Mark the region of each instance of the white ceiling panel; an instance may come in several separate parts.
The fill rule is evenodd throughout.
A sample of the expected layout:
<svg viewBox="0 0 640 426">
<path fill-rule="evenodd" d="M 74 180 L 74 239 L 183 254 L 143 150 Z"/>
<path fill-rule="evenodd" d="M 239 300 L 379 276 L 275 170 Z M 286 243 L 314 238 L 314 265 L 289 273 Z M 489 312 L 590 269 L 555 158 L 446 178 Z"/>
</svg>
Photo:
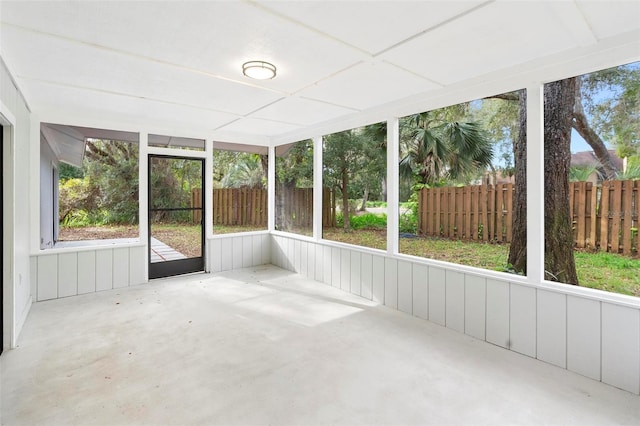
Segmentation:
<svg viewBox="0 0 640 426">
<path fill-rule="evenodd" d="M 246 2 L 230 1 L 190 2 L 99 2 L 46 2 L 33 4 L 29 2 L 9 2 L 3 6 L 3 21 L 8 23 L 98 46 L 199 70 L 236 80 L 247 81 L 242 72 L 242 64 L 250 60 L 264 60 L 274 63 L 278 68 L 279 78 L 262 82 L 248 81 L 252 83 L 293 93 L 315 81 L 364 58 L 361 52 L 262 10 Z M 34 7 L 41 7 L 37 14 L 33 14 Z"/>
<path fill-rule="evenodd" d="M 248 79 L 242 75 L 241 65 L 247 61 L 262 60 L 272 63 L 277 67 L 277 77 L 271 80 L 253 82 L 258 85 L 283 91 L 293 93 L 307 86 L 340 70 L 348 67 L 367 57 L 361 52 L 332 39 L 256 7 L 244 7 L 236 12 L 231 10 L 237 4 L 228 2 L 226 14 L 219 16 L 220 22 L 209 24 L 223 26 L 224 31 L 217 31 L 215 39 L 201 52 L 195 65 L 199 69 L 216 72 L 228 78 Z"/>
<path fill-rule="evenodd" d="M 351 108 L 362 110 L 401 99 L 413 94 L 420 93 L 440 87 L 436 84 L 383 62 L 375 61 L 364 63 L 345 71 L 300 92 L 301 96 Z"/>
<path fill-rule="evenodd" d="M 18 77 L 48 81 L 90 89 L 134 96 L 244 115 L 281 98 L 282 95 L 260 88 L 232 82 L 180 67 L 156 63 L 133 56 L 102 49 L 94 49 L 87 45 L 71 42 L 67 40 L 47 37 L 41 34 L 10 27 L 3 30 L 4 40 L 8 40 L 11 49 L 6 47 L 5 52 L 11 63 L 19 64 L 14 71 Z"/>
<path fill-rule="evenodd" d="M 307 126 L 333 119 L 357 111 L 317 101 L 300 98 L 291 97 L 279 101 L 264 108 L 251 115 L 251 117 L 271 120 Z"/>
<path fill-rule="evenodd" d="M 98 119 L 131 123 L 148 128 L 165 128 L 173 126 L 180 129 L 191 128 L 206 132 L 210 132 L 214 129 L 234 120 L 236 116 L 229 114 L 138 98 L 126 97 L 107 93 L 93 92 L 70 87 L 56 86 L 41 82 L 30 81 L 24 86 L 29 86 L 29 92 L 25 94 L 42 111 L 50 111 L 67 112 L 71 121 L 75 117 L 86 118 L 92 116 Z M 22 85 L 19 78 L 17 84 Z"/>
<path fill-rule="evenodd" d="M 250 9 L 250 7 L 239 3 L 230 5 L 223 2 L 188 2 L 98 1 L 3 1 L 2 20 L 6 22 L 98 46 L 123 51 L 142 56 L 188 66 L 193 65 L 199 55 L 206 47 L 224 34 L 223 28 L 219 29 L 226 19 L 228 25 L 233 25 L 234 20 L 228 18 L 228 7 Z"/>
<path fill-rule="evenodd" d="M 296 130 L 301 128 L 300 126 L 267 120 L 251 118 L 244 118 L 233 122 L 218 129 L 217 130 L 224 132 L 230 132 L 260 136 L 272 136 Z"/>
<path fill-rule="evenodd" d="M 449 84 L 497 70 L 529 61 L 539 57 L 556 53 L 579 45 L 572 34 L 567 30 L 550 5 L 543 2 L 500 2 L 490 4 L 447 25 L 438 28 L 412 40 L 382 55 L 384 59 L 441 83 Z"/>
<path fill-rule="evenodd" d="M 640 22 L 640 1 L 635 0 L 631 1 L 584 1 L 578 1 L 578 6 L 583 13 L 596 36 L 600 39 L 616 35 L 625 32 L 637 29 Z"/>
<path fill-rule="evenodd" d="M 361 49 L 373 55 L 419 33 L 435 26 L 479 5 L 482 1 L 441 1 L 352 1 L 348 2 L 328 1 L 273 1 L 259 2 L 266 7 L 279 13 Z"/>
</svg>

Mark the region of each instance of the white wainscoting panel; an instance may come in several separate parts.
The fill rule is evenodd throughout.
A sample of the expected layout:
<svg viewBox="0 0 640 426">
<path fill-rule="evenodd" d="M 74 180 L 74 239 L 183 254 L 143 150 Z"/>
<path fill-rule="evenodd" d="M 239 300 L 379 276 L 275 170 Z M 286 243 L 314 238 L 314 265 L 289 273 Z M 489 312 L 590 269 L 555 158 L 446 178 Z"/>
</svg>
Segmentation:
<svg viewBox="0 0 640 426">
<path fill-rule="evenodd" d="M 76 251 L 69 253 L 62 253 L 58 255 L 58 296 L 59 298 L 71 296 L 78 294 L 78 260 Z"/>
<path fill-rule="evenodd" d="M 35 301 L 40 301 L 71 296 L 139 284 L 145 281 L 145 253 L 146 247 L 142 245 L 132 245 L 132 246 L 108 248 L 102 247 L 91 248 L 81 247 L 76 250 L 68 249 L 51 252 L 43 252 L 32 256 L 30 260 L 31 266 L 36 272 L 33 277 L 36 293 Z"/>
<path fill-rule="evenodd" d="M 211 265 L 212 272 L 218 272 L 222 271 L 222 258 L 221 254 L 222 242 L 220 239 L 209 239 L 210 251 L 210 257 L 211 261 L 210 265 Z"/>
<path fill-rule="evenodd" d="M 243 236 L 242 241 L 242 268 L 246 268 L 254 265 L 253 260 L 253 238 L 252 234 L 247 236 Z"/>
<path fill-rule="evenodd" d="M 333 247 L 331 250 L 331 285 L 334 287 L 340 288 L 341 274 L 341 263 L 340 265 L 341 257 L 341 249 L 337 247 Z"/>
<path fill-rule="evenodd" d="M 145 256 L 145 252 L 146 248 L 142 246 L 137 247 L 131 247 L 129 250 L 129 285 L 134 285 L 141 284 L 146 282 L 145 277 L 145 262 L 146 264 Z"/>
<path fill-rule="evenodd" d="M 295 271 L 295 257 L 296 259 L 295 251 L 295 243 L 297 240 L 290 239 L 286 239 L 285 241 L 286 245 L 286 252 L 287 254 L 285 260 L 287 267 L 286 269 Z"/>
<path fill-rule="evenodd" d="M 271 250 L 272 246 L 271 241 L 271 235 L 267 234 L 261 234 L 261 241 L 262 243 L 260 249 L 262 253 L 261 260 L 259 263 L 256 263 L 256 265 L 263 265 L 271 263 Z M 254 262 L 258 262 L 257 257 Z"/>
<path fill-rule="evenodd" d="M 276 236 L 272 236 L 268 234 L 251 234 L 245 235 L 231 234 L 229 235 L 217 235 L 207 241 L 211 249 L 208 252 L 211 272 L 218 272 L 261 265 L 271 263 L 283 268 L 287 266 L 283 263 L 286 259 L 286 255 L 282 255 L 282 246 L 290 240 Z"/>
<path fill-rule="evenodd" d="M 301 241 L 300 246 L 300 272 L 303 276 L 308 277 L 308 248 L 309 244 L 305 241 Z"/>
<path fill-rule="evenodd" d="M 54 254 L 52 255 L 46 255 L 38 256 L 38 273 L 37 300 L 40 301 L 58 298 L 58 256 Z"/>
<path fill-rule="evenodd" d="M 428 267 L 420 264 L 413 264 L 412 269 L 412 301 L 413 305 L 412 308 L 413 315 L 423 319 L 428 319 Z"/>
<path fill-rule="evenodd" d="M 361 296 L 369 300 L 372 300 L 373 294 L 372 255 L 368 253 L 361 253 Z"/>
<path fill-rule="evenodd" d="M 307 260 L 308 264 L 307 275 L 310 279 L 314 279 L 319 281 L 316 274 L 317 257 L 316 253 L 317 253 L 316 249 L 317 245 L 314 243 L 307 243 Z"/>
<path fill-rule="evenodd" d="M 464 332 L 465 320 L 465 312 L 464 308 L 465 304 L 465 292 L 464 285 L 465 275 L 462 273 L 450 270 L 446 270 L 446 327 L 460 332 Z"/>
<path fill-rule="evenodd" d="M 320 245 L 315 245 L 315 258 L 316 256 L 315 265 L 315 280 L 319 282 L 324 282 L 324 247 Z"/>
<path fill-rule="evenodd" d="M 538 289 L 537 294 L 537 358 L 566 369 L 566 347 L 567 343 L 566 334 L 566 295 L 559 293 Z"/>
<path fill-rule="evenodd" d="M 294 244 L 293 243 L 294 259 L 294 271 L 298 273 L 301 273 L 302 256 L 301 249 L 301 244 L 300 240 L 295 239 L 297 240 L 293 240 Z"/>
<path fill-rule="evenodd" d="M 397 266 L 397 285 L 398 289 L 397 293 L 398 297 L 398 310 L 411 315 L 413 314 L 413 293 L 412 264 L 407 261 L 398 261 Z"/>
<path fill-rule="evenodd" d="M 536 290 L 533 288 L 511 283 L 510 294 L 510 333 L 511 349 L 515 351 L 531 357 L 536 357 Z"/>
<path fill-rule="evenodd" d="M 113 251 L 113 288 L 118 288 L 127 287 L 129 284 L 129 248 L 114 248 Z"/>
<path fill-rule="evenodd" d="M 602 381 L 636 394 L 640 393 L 640 312 L 636 309 L 602 302 Z"/>
<path fill-rule="evenodd" d="M 265 263 L 262 258 L 263 246 L 271 246 L 270 239 L 265 242 L 264 235 L 254 235 L 250 237 L 252 242 L 251 246 L 252 254 L 251 256 L 252 262 L 250 266 L 260 265 Z M 266 263 L 270 263 L 269 259 Z"/>
<path fill-rule="evenodd" d="M 464 329 L 465 333 L 478 339 L 485 340 L 486 336 L 485 323 L 486 325 L 486 279 L 483 277 L 466 274 L 465 279 L 465 299 L 464 303 L 465 319 L 465 325 Z"/>
<path fill-rule="evenodd" d="M 323 282 L 328 285 L 332 285 L 332 247 L 328 246 L 322 246 L 323 252 Z"/>
<path fill-rule="evenodd" d="M 221 245 L 221 250 L 220 254 L 221 260 L 221 271 L 228 271 L 233 269 L 233 238 L 224 238 L 220 239 Z"/>
<path fill-rule="evenodd" d="M 351 251 L 350 256 L 350 289 L 351 293 L 358 295 L 362 294 L 361 287 L 362 289 L 361 280 L 361 253 L 356 251 Z"/>
<path fill-rule="evenodd" d="M 429 320 L 437 324 L 445 326 L 446 322 L 446 273 L 445 269 L 434 267 L 429 267 L 428 292 Z"/>
<path fill-rule="evenodd" d="M 108 290 L 113 288 L 113 250 L 101 250 L 96 252 L 96 291 Z"/>
<path fill-rule="evenodd" d="M 343 291 L 347 292 L 351 292 L 351 287 L 350 283 L 351 277 L 351 250 L 347 249 L 340 249 L 340 287 Z"/>
<path fill-rule="evenodd" d="M 510 283 L 492 279 L 487 279 L 486 286 L 487 286 L 486 299 L 486 340 L 491 343 L 509 349 L 511 345 L 510 340 Z"/>
<path fill-rule="evenodd" d="M 385 287 L 385 266 L 384 257 L 377 255 L 372 255 L 372 288 L 373 292 L 372 296 L 372 300 L 380 303 L 384 303 Z"/>
<path fill-rule="evenodd" d="M 599 301 L 569 295 L 567 299 L 567 369 L 596 380 L 601 380 L 601 354 L 600 350 L 601 344 L 601 305 Z"/>
<path fill-rule="evenodd" d="M 37 296 L 38 292 L 38 258 L 35 256 L 30 256 L 30 281 L 31 279 L 30 288 L 31 294 L 34 302 L 38 300 Z"/>
<path fill-rule="evenodd" d="M 82 252 L 78 252 L 78 294 L 82 294 L 91 293 L 96 291 L 96 251 L 84 251 Z"/>
<path fill-rule="evenodd" d="M 385 258 L 385 270 L 384 275 L 385 279 L 384 300 L 384 304 L 389 307 L 396 309 L 398 308 L 398 261 L 391 258 Z"/>
<path fill-rule="evenodd" d="M 239 269 L 243 267 L 242 262 L 243 241 L 243 237 L 239 236 L 231 238 L 231 248 L 232 256 L 231 269 Z"/>
</svg>

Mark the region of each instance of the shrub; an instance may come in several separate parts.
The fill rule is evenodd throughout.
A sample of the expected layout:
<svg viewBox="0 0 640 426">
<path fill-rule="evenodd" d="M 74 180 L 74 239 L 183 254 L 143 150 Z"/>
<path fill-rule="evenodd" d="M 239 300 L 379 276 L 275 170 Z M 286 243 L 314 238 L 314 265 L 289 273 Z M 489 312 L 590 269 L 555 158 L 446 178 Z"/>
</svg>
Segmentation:
<svg viewBox="0 0 640 426">
<path fill-rule="evenodd" d="M 350 217 L 351 229 L 357 229 L 386 228 L 387 222 L 387 217 L 385 214 L 381 215 L 377 215 L 372 213 L 367 213 L 362 215 Z"/>
</svg>

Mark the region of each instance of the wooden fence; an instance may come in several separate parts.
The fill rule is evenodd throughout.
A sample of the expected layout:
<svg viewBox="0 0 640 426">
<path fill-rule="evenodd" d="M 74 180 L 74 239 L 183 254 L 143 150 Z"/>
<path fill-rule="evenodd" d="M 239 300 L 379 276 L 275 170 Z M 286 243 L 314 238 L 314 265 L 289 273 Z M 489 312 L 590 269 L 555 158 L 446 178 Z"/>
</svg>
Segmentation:
<svg viewBox="0 0 640 426">
<path fill-rule="evenodd" d="M 511 242 L 512 232 L 514 184 L 499 184 L 459 187 L 427 188 L 420 190 L 418 204 L 418 231 L 420 235 L 470 240 Z M 570 182 L 570 206 L 576 247 L 598 249 L 616 253 L 631 254 L 637 253 L 640 242 L 638 231 L 640 216 L 640 181 L 607 181 L 595 186 L 589 182 Z"/>
<path fill-rule="evenodd" d="M 221 225 L 234 226 L 249 225 L 261 227 L 267 227 L 267 191 L 264 189 L 240 188 L 213 189 L 213 217 L 214 225 Z M 201 204 L 202 196 L 200 187 L 192 190 L 191 199 L 191 208 L 202 208 Z M 193 221 L 197 223 L 201 221 L 201 211 L 193 211 Z"/>
<path fill-rule="evenodd" d="M 237 188 L 213 189 L 213 215 L 214 225 L 233 226 L 251 225 L 267 227 L 267 189 Z M 302 227 L 312 227 L 313 221 L 313 188 L 296 188 L 285 190 L 278 194 L 280 206 L 283 217 L 292 225 Z M 335 226 L 336 220 L 336 209 L 335 196 L 331 189 L 323 188 L 323 226 Z M 201 189 L 192 189 L 191 202 L 191 208 L 201 208 Z M 201 221 L 201 211 L 193 211 L 193 221 L 197 223 Z"/>
<path fill-rule="evenodd" d="M 313 225 L 313 188 L 287 188 L 283 186 L 276 189 L 276 205 L 277 209 L 276 224 L 277 229 L 287 230 L 298 228 L 307 228 L 311 229 Z M 333 227 L 336 223 L 336 203 L 334 193 L 331 189 L 323 188 L 322 215 L 322 222 L 324 227 Z"/>
<path fill-rule="evenodd" d="M 419 191 L 418 210 L 418 233 L 427 236 L 436 236 L 454 239 L 462 239 L 486 241 L 498 241 L 511 242 L 512 216 L 513 184 L 499 184 L 459 187 L 425 188 Z"/>
<path fill-rule="evenodd" d="M 571 214 L 573 219 L 576 246 L 580 248 L 597 248 L 615 253 L 632 254 L 637 253 L 640 242 L 638 234 L 640 215 L 640 180 L 628 180 L 622 181 L 615 180 L 611 181 L 605 181 L 598 187 L 589 182 L 576 182 L 571 184 L 570 195 Z"/>
</svg>

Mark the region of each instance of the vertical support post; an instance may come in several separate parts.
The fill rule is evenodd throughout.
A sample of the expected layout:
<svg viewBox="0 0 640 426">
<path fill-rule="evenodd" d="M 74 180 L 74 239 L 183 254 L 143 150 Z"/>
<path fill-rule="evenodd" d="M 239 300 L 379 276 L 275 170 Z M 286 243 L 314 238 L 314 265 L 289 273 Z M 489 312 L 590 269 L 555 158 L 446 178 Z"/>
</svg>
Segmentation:
<svg viewBox="0 0 640 426">
<path fill-rule="evenodd" d="M 205 181 L 203 186 L 205 191 L 204 197 L 205 201 L 205 213 L 204 217 L 205 239 L 213 238 L 213 170 L 214 166 L 213 161 L 213 139 L 205 139 Z M 212 249 L 211 244 L 205 243 L 205 271 L 209 272 L 212 268 L 210 263 L 211 251 Z"/>
<path fill-rule="evenodd" d="M 313 137 L 313 238 L 319 241 L 322 237 L 323 215 L 323 160 L 322 156 L 323 152 L 323 140 L 322 136 Z"/>
<path fill-rule="evenodd" d="M 269 146 L 268 151 L 268 231 L 275 231 L 275 188 L 276 184 L 275 179 L 275 162 L 276 164 L 275 147 L 273 146 Z"/>
<path fill-rule="evenodd" d="M 399 120 L 396 116 L 387 120 L 387 254 L 392 255 L 397 254 L 399 245 L 398 239 L 399 231 Z"/>
<path fill-rule="evenodd" d="M 140 241 L 145 244 L 146 249 L 144 256 L 145 261 L 144 272 L 144 279 L 146 283 L 149 279 L 149 217 L 148 212 L 149 208 L 148 201 L 149 196 L 148 192 L 149 188 L 148 151 L 148 132 L 141 131 L 139 134 L 139 161 L 138 159 L 139 176 L 138 180 L 139 184 L 139 233 Z"/>
<path fill-rule="evenodd" d="M 527 211 L 527 227 L 529 231 L 527 237 L 527 279 L 534 284 L 543 283 L 544 277 L 544 166 L 544 125 L 543 84 L 539 82 L 534 82 L 527 87 Z M 543 232 L 538 232 L 534 230 L 542 230 Z"/>
<path fill-rule="evenodd" d="M 30 215 L 29 219 L 30 227 L 30 248 L 32 253 L 37 253 L 40 249 L 41 240 L 40 219 L 41 210 L 40 201 L 40 193 L 42 189 L 40 186 L 40 147 L 41 129 L 40 131 L 41 121 L 33 114 L 30 121 L 30 146 L 29 155 L 30 159 L 29 170 L 30 179 L 29 186 L 30 190 L 29 195 Z M 11 149 L 9 158 L 12 164 L 15 164 L 15 152 Z M 3 143 L 9 143 L 11 139 L 7 138 Z M 15 133 L 15 125 L 12 125 L 11 130 Z M 12 168 L 14 176 L 16 171 Z M 35 293 L 32 295 L 35 300 Z M 15 139 L 15 134 L 11 136 Z"/>
</svg>

